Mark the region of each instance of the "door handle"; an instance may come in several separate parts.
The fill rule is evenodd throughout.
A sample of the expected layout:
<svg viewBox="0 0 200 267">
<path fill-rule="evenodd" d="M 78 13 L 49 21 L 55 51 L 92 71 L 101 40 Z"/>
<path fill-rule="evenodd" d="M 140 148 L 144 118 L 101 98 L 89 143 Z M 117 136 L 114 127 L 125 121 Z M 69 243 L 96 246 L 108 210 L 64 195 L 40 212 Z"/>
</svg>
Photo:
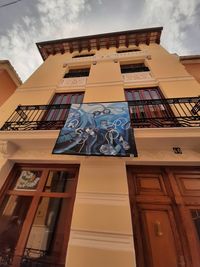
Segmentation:
<svg viewBox="0 0 200 267">
<path fill-rule="evenodd" d="M 161 227 L 161 225 L 160 221 L 155 221 L 154 228 L 155 226 L 155 234 L 158 236 L 162 236 L 163 234 Z"/>
<path fill-rule="evenodd" d="M 185 263 L 184 256 L 183 255 L 179 255 L 179 259 L 178 266 L 183 267 L 185 267 L 186 264 Z"/>
</svg>

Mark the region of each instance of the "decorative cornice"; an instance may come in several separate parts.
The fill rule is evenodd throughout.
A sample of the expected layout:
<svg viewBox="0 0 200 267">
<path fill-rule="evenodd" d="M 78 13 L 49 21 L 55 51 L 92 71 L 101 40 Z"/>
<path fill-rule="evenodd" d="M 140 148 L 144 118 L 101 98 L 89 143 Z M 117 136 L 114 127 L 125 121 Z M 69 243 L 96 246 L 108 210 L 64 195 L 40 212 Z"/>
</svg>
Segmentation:
<svg viewBox="0 0 200 267">
<path fill-rule="evenodd" d="M 0 141 L 0 155 L 1 153 L 3 157 L 6 158 L 12 155 L 16 152 L 17 148 L 18 147 L 14 144 L 8 141 Z"/>
<path fill-rule="evenodd" d="M 160 44 L 160 38 L 163 27 L 155 27 L 154 28 L 150 28 L 124 31 L 108 33 L 86 36 L 76 37 L 64 39 L 41 42 L 36 44 L 40 52 L 43 59 L 47 59 L 49 55 L 54 55 L 58 53 L 64 54 L 65 53 L 72 53 L 77 50 L 79 53 L 84 50 L 90 51 L 93 50 L 98 50 L 102 48 L 105 49 L 109 49 L 110 47 L 114 47 L 118 48 L 124 46 L 128 48 L 130 45 L 134 45 L 138 46 L 140 44 L 144 44 L 148 45 L 152 43 Z"/>
<path fill-rule="evenodd" d="M 97 62 L 110 61 L 112 60 L 115 61 L 134 59 L 139 59 L 143 60 L 146 58 L 148 59 L 150 56 L 150 54 L 145 50 L 141 51 L 131 52 L 119 53 L 115 53 L 104 55 L 96 55 L 83 58 L 73 58 L 67 61 L 63 64 L 63 67 L 67 67 L 69 65 L 73 65 L 79 63 L 92 64 L 90 63 L 96 64 Z"/>
</svg>

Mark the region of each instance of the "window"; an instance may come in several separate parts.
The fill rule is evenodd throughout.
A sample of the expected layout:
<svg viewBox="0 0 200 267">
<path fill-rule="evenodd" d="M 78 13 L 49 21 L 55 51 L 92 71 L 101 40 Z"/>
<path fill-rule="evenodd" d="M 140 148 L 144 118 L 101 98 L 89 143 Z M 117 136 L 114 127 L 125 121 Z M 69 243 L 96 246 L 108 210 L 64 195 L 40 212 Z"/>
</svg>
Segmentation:
<svg viewBox="0 0 200 267">
<path fill-rule="evenodd" d="M 89 76 L 90 68 L 84 68 L 82 69 L 70 69 L 69 72 L 67 72 L 64 76 L 64 78 L 70 78 L 81 77 L 85 77 Z"/>
<path fill-rule="evenodd" d="M 118 50 L 117 53 L 124 53 L 131 52 L 135 52 L 142 51 L 140 49 L 136 48 L 135 49 L 123 50 Z"/>
<path fill-rule="evenodd" d="M 90 54 L 81 54 L 73 56 L 73 58 L 77 58 L 88 57 L 93 56 L 96 54 L 92 53 Z"/>
<path fill-rule="evenodd" d="M 153 87 L 151 88 L 141 88 L 127 89 L 125 90 L 125 94 L 127 101 L 141 100 L 156 99 L 162 99 L 160 89 L 157 87 Z"/>
<path fill-rule="evenodd" d="M 125 94 L 126 100 L 131 103 L 129 103 L 129 108 L 132 121 L 134 126 L 137 127 L 158 127 L 162 120 L 166 121 L 166 127 L 170 125 L 174 124 L 174 120 L 169 119 L 169 118 L 173 118 L 173 113 L 169 106 L 169 105 L 161 103 L 157 103 L 153 100 L 159 99 L 163 99 L 162 93 L 158 87 L 154 87 L 150 88 L 141 88 L 127 89 L 125 90 Z M 151 102 L 143 103 L 144 102 L 138 104 L 133 102 L 135 101 L 139 101 L 142 100 L 152 100 Z"/>
<path fill-rule="evenodd" d="M 121 73 L 127 73 L 142 72 L 149 71 L 149 68 L 144 65 L 144 63 L 140 63 L 136 64 L 130 64 L 122 65 L 120 66 L 121 70 Z"/>
<path fill-rule="evenodd" d="M 0 265 L 5 260 L 10 261 L 11 265 L 4 266 L 18 266 L 17 263 L 20 257 L 21 266 L 47 266 L 49 267 L 64 266 L 67 246 L 69 235 L 72 211 L 75 195 L 78 171 L 78 166 L 72 165 L 67 167 L 62 165 L 58 166 L 48 165 L 15 165 L 7 180 L 3 196 L 1 196 L 0 219 Z"/>
<path fill-rule="evenodd" d="M 73 93 L 59 93 L 55 94 L 50 104 L 50 108 L 44 115 L 42 119 L 45 128 L 48 124 L 48 129 L 58 129 L 62 128 L 67 118 L 70 106 L 70 104 L 77 104 L 82 103 L 84 95 L 84 92 L 77 92 Z M 41 131 L 42 130 L 42 126 L 40 126 Z M 64 103 L 64 107 L 62 106 Z"/>
</svg>

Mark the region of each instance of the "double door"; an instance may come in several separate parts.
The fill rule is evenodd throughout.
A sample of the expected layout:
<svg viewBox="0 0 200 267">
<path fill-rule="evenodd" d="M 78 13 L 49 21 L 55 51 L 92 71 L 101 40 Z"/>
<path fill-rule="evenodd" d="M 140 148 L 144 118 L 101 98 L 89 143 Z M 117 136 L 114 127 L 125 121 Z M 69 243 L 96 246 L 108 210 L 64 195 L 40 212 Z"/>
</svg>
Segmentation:
<svg viewBox="0 0 200 267">
<path fill-rule="evenodd" d="M 134 238 L 136 254 L 137 267 L 200 267 L 200 168 L 168 167 L 128 167 L 128 179 L 132 218 Z"/>
</svg>

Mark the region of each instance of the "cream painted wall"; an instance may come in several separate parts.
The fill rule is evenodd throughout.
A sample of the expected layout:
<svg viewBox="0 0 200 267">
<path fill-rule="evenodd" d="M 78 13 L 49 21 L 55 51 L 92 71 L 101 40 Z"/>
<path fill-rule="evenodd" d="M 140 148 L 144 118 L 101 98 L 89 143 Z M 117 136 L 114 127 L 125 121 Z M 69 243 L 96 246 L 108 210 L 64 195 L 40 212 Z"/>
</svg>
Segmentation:
<svg viewBox="0 0 200 267">
<path fill-rule="evenodd" d="M 109 160 L 108 162 L 100 160 L 101 161 L 89 159 L 82 160 L 79 176 L 76 198 L 73 214 L 70 239 L 68 248 L 67 261 L 67 266 L 78 267 L 86 266 L 89 267 L 95 266 L 96 267 L 104 266 L 109 267 L 113 266 L 123 267 L 125 263 L 127 267 L 135 267 L 135 261 L 133 245 L 132 229 L 126 173 L 125 162 L 119 160 L 118 165 L 115 161 Z M 75 256 L 78 250 L 79 256 Z M 104 259 L 100 258 L 101 255 Z"/>
<path fill-rule="evenodd" d="M 154 77 L 157 78 L 164 78 L 175 77 L 173 78 L 182 77 L 188 77 L 190 76 L 183 66 L 179 61 L 179 60 L 176 55 L 169 54 L 163 47 L 157 44 L 152 44 L 148 46 L 146 45 L 140 45 L 140 48 L 145 50 L 149 52 L 151 56 L 151 60 L 148 60 L 148 64 Z"/>
<path fill-rule="evenodd" d="M 166 98 L 180 97 L 190 97 L 194 96 L 195 97 L 200 95 L 200 84 L 194 79 L 190 80 L 185 80 L 161 81 L 159 82 L 159 86 L 163 93 Z"/>
<path fill-rule="evenodd" d="M 33 87 L 35 88 L 27 89 L 26 91 L 20 90 L 16 90 L 14 94 L 4 103 L 0 109 L 0 128 L 4 123 L 14 111 L 17 107 L 19 105 L 34 105 L 47 104 L 53 96 L 55 91 L 55 88 L 51 87 L 50 89 L 41 90 L 37 88 Z"/>
<path fill-rule="evenodd" d="M 125 164 L 160 164 L 161 160 L 164 165 L 174 162 L 178 164 L 197 164 L 199 152 L 191 150 L 182 156 L 175 155 L 171 150 L 171 142 L 168 150 L 159 151 L 143 150 L 137 159 L 120 159 L 109 160 L 105 158 L 85 158 L 69 156 L 59 156 L 51 154 L 52 146 L 46 151 L 42 146 L 44 142 L 46 146 L 54 144 L 56 137 L 50 140 L 47 133 L 45 137 L 41 132 L 38 143 L 33 138 L 34 133 L 26 132 L 28 138 L 16 136 L 15 143 L 21 148 L 7 159 L 20 162 L 61 162 L 65 164 L 76 163 L 81 163 L 76 198 L 74 207 L 67 258 L 67 267 L 135 267 L 135 260 L 133 238 L 126 172 Z M 73 54 L 57 54 L 48 58 L 36 71 L 12 96 L 0 110 L 0 124 L 2 125 L 19 104 L 26 105 L 47 104 L 55 92 L 76 91 L 76 87 L 67 86 L 63 87 L 58 86 L 64 74 L 68 67 L 63 65 L 67 60 L 71 60 Z M 141 49 L 147 51 L 151 58 L 142 57 L 150 68 L 156 84 L 159 84 L 166 97 L 195 96 L 199 94 L 199 85 L 185 70 L 175 56 L 171 55 L 159 45 L 151 44 L 150 46 L 140 45 Z M 99 60 L 96 64 L 91 63 L 77 63 L 76 67 L 92 65 L 86 86 L 78 86 L 78 91 L 85 91 L 84 102 L 124 101 L 124 84 L 120 71 L 120 62 L 124 60 L 120 58 L 116 64 L 113 59 L 103 61 Z M 6 161 L 2 158 L 0 162 L 0 183 L 4 181 L 9 168 L 5 168 Z M 98 50 L 95 55 L 110 55 L 116 52 L 116 48 Z M 3 139 L 9 139 L 12 133 L 7 132 Z M 129 59 L 129 63 L 134 63 L 134 59 Z M 128 87 L 137 87 L 134 83 Z M 139 148 L 143 142 L 140 139 Z M 165 143 L 161 139 L 160 144 Z M 150 86 L 147 81 L 146 87 Z"/>
</svg>

